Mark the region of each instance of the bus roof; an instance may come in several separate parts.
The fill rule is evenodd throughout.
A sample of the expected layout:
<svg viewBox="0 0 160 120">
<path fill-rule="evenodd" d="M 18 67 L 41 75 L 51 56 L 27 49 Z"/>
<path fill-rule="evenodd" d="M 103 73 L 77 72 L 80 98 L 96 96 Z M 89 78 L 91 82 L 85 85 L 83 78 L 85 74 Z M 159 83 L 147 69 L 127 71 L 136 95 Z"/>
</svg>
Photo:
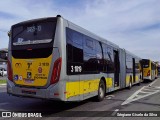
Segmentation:
<svg viewBox="0 0 160 120">
<path fill-rule="evenodd" d="M 33 22 L 45 20 L 51 19 L 55 19 L 57 17 L 44 17 L 46 18 L 41 18 L 28 20 L 21 22 L 18 23 L 13 25 L 14 26 L 25 24 L 27 24 Z"/>
</svg>

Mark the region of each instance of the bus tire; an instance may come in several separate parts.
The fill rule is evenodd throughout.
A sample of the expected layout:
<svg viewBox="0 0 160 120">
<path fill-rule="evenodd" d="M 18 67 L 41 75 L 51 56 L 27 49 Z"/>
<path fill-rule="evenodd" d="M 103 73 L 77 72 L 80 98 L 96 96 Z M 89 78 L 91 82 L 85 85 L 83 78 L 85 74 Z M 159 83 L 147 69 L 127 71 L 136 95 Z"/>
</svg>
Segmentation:
<svg viewBox="0 0 160 120">
<path fill-rule="evenodd" d="M 103 80 L 100 80 L 98 91 L 97 101 L 102 101 L 104 99 L 105 95 L 105 84 Z"/>
<path fill-rule="evenodd" d="M 130 79 L 128 89 L 131 89 L 132 87 L 132 77 L 130 75 Z"/>
</svg>

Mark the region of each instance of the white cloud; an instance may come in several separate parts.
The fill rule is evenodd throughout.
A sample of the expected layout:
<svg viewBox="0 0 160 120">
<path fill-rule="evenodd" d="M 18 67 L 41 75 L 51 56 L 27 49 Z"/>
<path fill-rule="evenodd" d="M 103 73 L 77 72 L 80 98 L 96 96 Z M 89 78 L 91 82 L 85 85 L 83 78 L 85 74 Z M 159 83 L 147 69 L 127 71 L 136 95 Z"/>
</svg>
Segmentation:
<svg viewBox="0 0 160 120">
<path fill-rule="evenodd" d="M 66 6 L 64 5 L 60 6 L 60 4 L 56 4 L 56 1 L 48 0 L 44 1 L 40 0 L 33 1 L 29 0 L 7 0 L 3 1 L 0 1 L 0 12 L 4 12 L 15 17 L 9 19 L 4 17 L 0 15 L 0 29 L 8 31 L 11 25 L 24 20 L 42 17 L 52 16 L 56 16 L 57 14 L 61 14 L 65 18 L 88 30 L 93 32 L 98 35 L 103 37 L 136 54 L 145 58 L 150 57 L 155 60 L 160 60 L 159 53 L 159 49 L 158 42 L 160 38 L 160 33 L 159 35 L 160 27 L 155 27 L 157 26 L 152 27 L 153 25 L 160 24 L 160 13 L 159 15 L 160 10 L 159 6 L 160 2 L 159 0 L 89 0 L 83 1 L 83 6 Z M 3 44 L 0 44 L 0 48 L 8 47 L 6 42 L 8 38 L 3 34 L 7 34 L 0 31 L 0 40 Z"/>
</svg>

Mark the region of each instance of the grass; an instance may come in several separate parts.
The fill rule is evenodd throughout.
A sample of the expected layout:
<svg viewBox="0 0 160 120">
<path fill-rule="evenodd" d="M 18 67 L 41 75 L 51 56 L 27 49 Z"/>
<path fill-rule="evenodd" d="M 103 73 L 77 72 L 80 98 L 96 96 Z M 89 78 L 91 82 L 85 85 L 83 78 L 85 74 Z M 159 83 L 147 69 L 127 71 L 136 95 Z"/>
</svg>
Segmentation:
<svg viewBox="0 0 160 120">
<path fill-rule="evenodd" d="M 6 84 L 6 80 L 0 80 L 0 84 Z"/>
</svg>

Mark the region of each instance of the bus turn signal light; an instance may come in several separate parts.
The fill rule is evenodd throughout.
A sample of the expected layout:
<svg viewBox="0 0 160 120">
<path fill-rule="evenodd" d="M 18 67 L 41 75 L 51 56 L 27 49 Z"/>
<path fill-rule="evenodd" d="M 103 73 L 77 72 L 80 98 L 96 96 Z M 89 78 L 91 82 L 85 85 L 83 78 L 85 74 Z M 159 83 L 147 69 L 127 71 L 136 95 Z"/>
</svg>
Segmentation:
<svg viewBox="0 0 160 120">
<path fill-rule="evenodd" d="M 147 76 L 150 76 L 150 69 L 147 74 Z"/>
<path fill-rule="evenodd" d="M 58 58 L 54 63 L 52 74 L 51 80 L 51 84 L 53 84 L 59 81 L 60 74 L 61 68 L 62 59 L 60 58 Z"/>
<path fill-rule="evenodd" d="M 10 61 L 8 60 L 7 68 L 7 72 L 8 80 L 13 81 L 13 74 Z"/>
</svg>

